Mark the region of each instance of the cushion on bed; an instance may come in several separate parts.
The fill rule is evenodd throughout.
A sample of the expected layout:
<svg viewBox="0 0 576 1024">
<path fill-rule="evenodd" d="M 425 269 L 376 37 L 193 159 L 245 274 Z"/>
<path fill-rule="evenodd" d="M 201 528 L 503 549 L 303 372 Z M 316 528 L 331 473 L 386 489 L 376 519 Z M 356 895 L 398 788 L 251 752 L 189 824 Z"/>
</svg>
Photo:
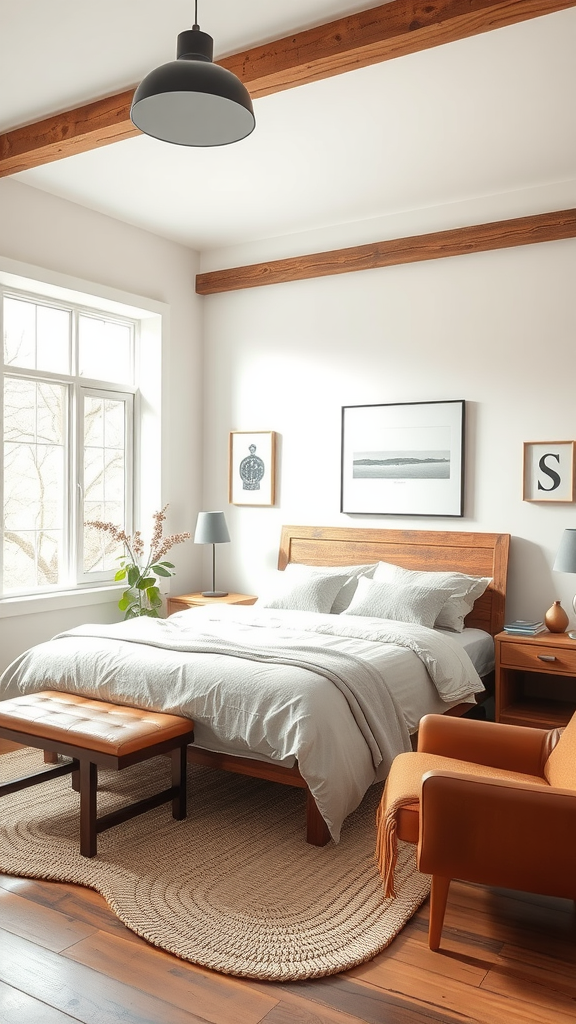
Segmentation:
<svg viewBox="0 0 576 1024">
<path fill-rule="evenodd" d="M 356 591 L 358 582 L 361 577 L 371 579 L 376 567 L 376 563 L 371 565 L 351 566 L 346 568 L 348 577 L 338 593 L 337 594 L 331 609 L 331 614 L 340 614 L 346 611 Z"/>
<path fill-rule="evenodd" d="M 344 583 L 338 592 L 330 610 L 331 614 L 339 614 L 347 609 L 354 595 L 360 577 L 371 578 L 376 568 L 377 562 L 372 564 L 345 566 L 300 566 L 317 575 L 321 574 L 342 576 L 344 574 L 346 578 Z"/>
<path fill-rule="evenodd" d="M 277 573 L 278 581 L 275 581 L 271 588 L 271 593 L 273 597 L 277 586 L 281 588 L 287 585 L 283 579 L 287 573 L 290 578 L 310 576 L 316 582 L 322 577 L 336 577 L 340 580 L 339 587 L 331 607 L 327 611 L 333 614 L 338 614 L 346 610 L 355 592 L 358 580 L 362 576 L 371 577 L 375 570 L 377 563 L 346 566 L 315 566 L 298 563 L 290 563 L 285 570 Z M 293 610 L 318 610 L 299 607 Z M 272 606 L 263 604 L 260 606 L 273 607 L 281 607 L 276 604 Z M 267 594 L 264 600 L 268 600 Z"/>
<path fill-rule="evenodd" d="M 267 608 L 311 612 L 330 613 L 334 601 L 338 593 L 348 578 L 345 573 L 325 573 L 321 568 L 316 572 L 312 567 L 291 563 L 282 571 L 277 571 L 269 587 L 256 602 L 256 606 Z"/>
<path fill-rule="evenodd" d="M 445 600 L 445 596 L 441 591 L 432 589 L 428 586 L 409 583 L 389 583 L 360 577 L 356 592 L 345 614 L 375 617 L 418 624 L 432 629 Z"/>
<path fill-rule="evenodd" d="M 408 570 L 387 562 L 379 562 L 372 578 L 376 581 L 416 585 L 427 588 L 432 592 L 439 592 L 445 596 L 435 623 L 437 627 L 459 632 L 464 629 L 464 618 L 472 610 L 475 600 L 481 596 L 491 582 L 491 578 L 469 576 L 458 572 L 442 571 L 428 571 Z"/>
</svg>

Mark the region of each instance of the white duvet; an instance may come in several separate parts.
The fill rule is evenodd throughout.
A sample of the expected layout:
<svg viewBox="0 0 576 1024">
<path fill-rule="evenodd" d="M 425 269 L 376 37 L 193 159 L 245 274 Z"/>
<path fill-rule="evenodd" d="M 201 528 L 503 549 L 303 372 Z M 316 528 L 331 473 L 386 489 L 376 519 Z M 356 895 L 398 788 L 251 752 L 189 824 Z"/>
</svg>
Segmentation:
<svg viewBox="0 0 576 1024">
<path fill-rule="evenodd" d="M 269 610 L 240 606 L 205 607 L 178 613 L 165 620 L 141 618 L 109 626 L 89 625 L 78 627 L 30 649 L 13 662 L 0 679 L 0 699 L 50 688 L 105 700 L 186 715 L 195 721 L 195 744 L 290 765 L 296 762 L 335 841 L 339 839 L 342 824 L 374 781 L 385 778 L 395 754 L 410 748 L 409 733 L 402 707 L 395 696 L 392 652 L 405 649 L 420 674 L 423 665 L 446 708 L 483 690 L 483 685 L 466 652 L 454 638 L 425 627 L 373 618 Z"/>
</svg>

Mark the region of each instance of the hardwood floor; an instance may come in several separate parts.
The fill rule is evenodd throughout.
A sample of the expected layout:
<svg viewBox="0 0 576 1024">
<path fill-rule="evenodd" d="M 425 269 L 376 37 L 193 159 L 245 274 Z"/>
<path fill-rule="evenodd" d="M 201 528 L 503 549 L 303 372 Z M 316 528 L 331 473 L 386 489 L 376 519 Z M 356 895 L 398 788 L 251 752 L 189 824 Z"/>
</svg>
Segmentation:
<svg viewBox="0 0 576 1024">
<path fill-rule="evenodd" d="M 156 949 L 124 927 L 99 894 L 81 887 L 0 874 L 0 1024 L 271 1024 L 546 1024 L 573 1024 L 576 1019 L 576 915 L 573 902 L 452 882 L 440 953 L 432 953 L 427 946 L 428 902 L 421 908 L 390 946 L 373 960 L 339 975 L 301 982 L 271 983 L 228 977 L 188 963 Z M 13 746 L 0 741 L 0 753 Z"/>
<path fill-rule="evenodd" d="M 371 961 L 345 973 L 321 979 L 281 984 L 231 978 L 197 967 L 156 949 L 125 928 L 98 894 L 77 886 L 0 875 L 0 1024 L 158 1024 L 356 1024 L 430 1024 L 434 1022 L 498 1024 L 573 1024 L 576 1017 L 576 916 L 571 902 L 452 883 L 441 953 L 431 953 L 427 946 L 427 903 L 386 950 Z"/>
</svg>

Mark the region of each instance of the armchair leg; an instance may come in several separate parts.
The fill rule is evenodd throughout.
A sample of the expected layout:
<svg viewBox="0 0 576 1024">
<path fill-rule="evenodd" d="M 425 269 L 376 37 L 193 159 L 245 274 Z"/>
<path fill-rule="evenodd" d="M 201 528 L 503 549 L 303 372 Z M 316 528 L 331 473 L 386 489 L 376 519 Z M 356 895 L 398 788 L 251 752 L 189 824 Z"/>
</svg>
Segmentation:
<svg viewBox="0 0 576 1024">
<path fill-rule="evenodd" d="M 430 902 L 429 929 L 429 946 L 431 950 L 435 951 L 439 950 L 449 888 L 451 879 L 438 875 L 433 875 L 432 880 Z"/>
</svg>

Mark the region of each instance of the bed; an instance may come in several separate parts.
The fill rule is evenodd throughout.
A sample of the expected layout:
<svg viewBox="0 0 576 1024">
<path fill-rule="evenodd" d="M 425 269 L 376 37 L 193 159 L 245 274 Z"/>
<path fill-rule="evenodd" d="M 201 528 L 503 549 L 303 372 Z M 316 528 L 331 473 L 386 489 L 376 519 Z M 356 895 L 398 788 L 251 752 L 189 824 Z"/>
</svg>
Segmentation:
<svg viewBox="0 0 576 1024">
<path fill-rule="evenodd" d="M 461 714 L 470 709 L 484 689 L 479 679 L 492 669 L 485 647 L 503 626 L 509 535 L 503 534 L 287 526 L 282 529 L 278 563 L 282 583 L 291 578 L 313 580 L 314 593 L 334 594 L 334 602 L 319 611 L 301 610 L 262 596 L 254 607 L 215 606 L 175 613 L 167 620 L 138 620 L 109 627 L 90 625 L 73 629 L 23 653 L 0 679 L 0 699 L 48 687 L 113 701 L 190 715 L 195 721 L 195 743 L 188 748 L 189 761 L 307 789 L 306 839 L 317 846 L 338 839 L 343 822 L 372 783 L 383 778 L 395 754 L 409 747 L 421 716 L 431 711 Z M 421 572 L 458 573 L 484 580 L 483 591 L 470 609 L 462 633 L 372 615 L 374 596 L 401 599 L 405 580 L 372 579 L 376 574 Z M 355 582 L 351 600 L 339 614 L 335 610 L 344 588 L 333 581 Z M 483 652 L 476 672 L 466 648 L 470 636 Z"/>
</svg>

